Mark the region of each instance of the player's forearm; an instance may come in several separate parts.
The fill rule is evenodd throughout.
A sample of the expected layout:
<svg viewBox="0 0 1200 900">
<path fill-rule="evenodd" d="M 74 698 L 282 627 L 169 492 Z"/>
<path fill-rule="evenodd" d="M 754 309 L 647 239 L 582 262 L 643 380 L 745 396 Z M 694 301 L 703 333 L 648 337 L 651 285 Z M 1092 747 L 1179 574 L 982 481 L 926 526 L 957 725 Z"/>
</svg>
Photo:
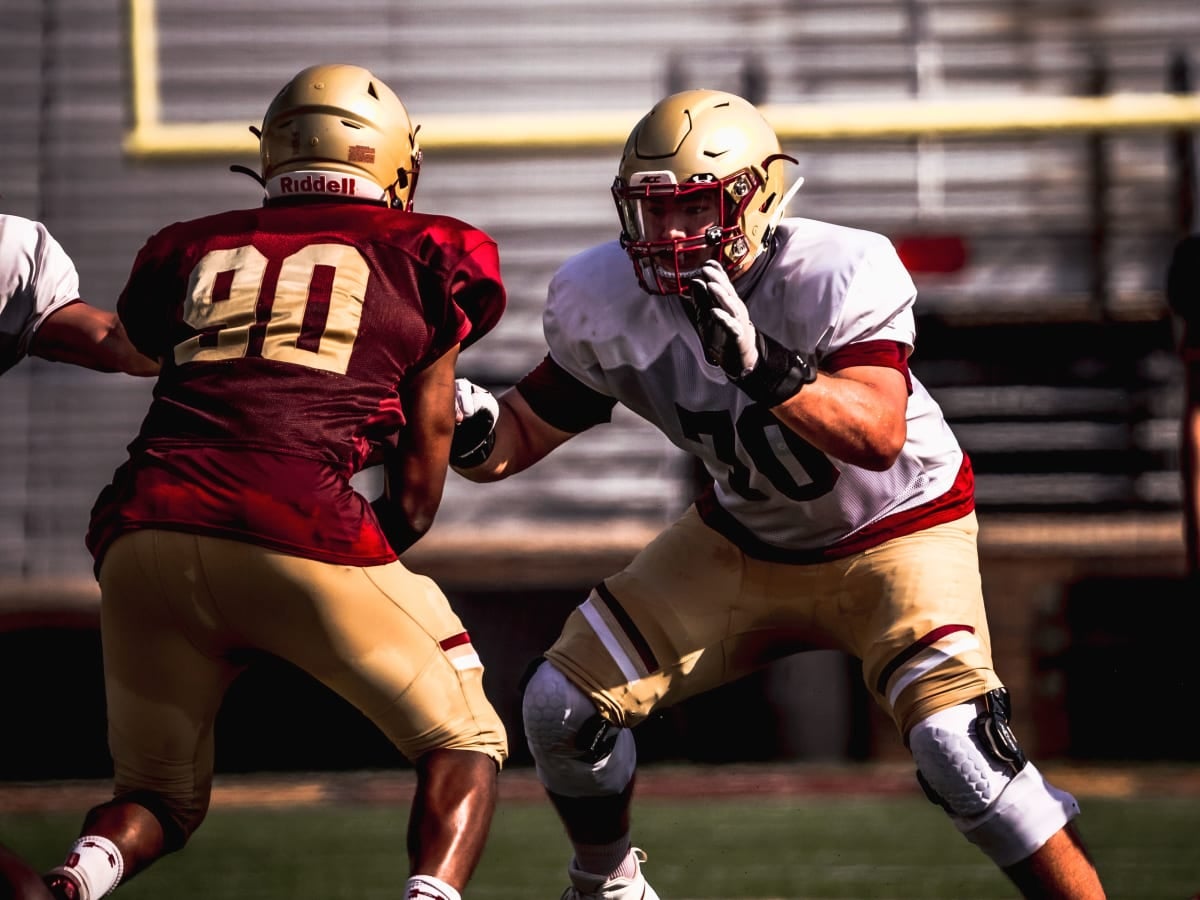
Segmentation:
<svg viewBox="0 0 1200 900">
<path fill-rule="evenodd" d="M 559 430 L 545 422 L 535 413 L 515 387 L 497 398 L 499 410 L 494 433 L 495 440 L 490 452 L 482 462 L 469 468 L 456 467 L 456 472 L 475 482 L 488 482 L 500 480 L 529 468 L 571 437 L 572 433 Z"/>
<path fill-rule="evenodd" d="M 135 375 L 149 376 L 158 374 L 159 364 L 137 351 L 130 341 L 122 323 L 116 314 L 98 309 L 80 301 L 62 308 L 51 315 L 39 328 L 30 349 L 31 354 L 48 360 L 68 363 L 106 372 L 120 371 Z"/>
<path fill-rule="evenodd" d="M 98 348 L 100 354 L 115 370 L 138 376 L 158 376 L 161 367 L 159 362 L 148 357 L 139 352 L 130 341 L 120 320 L 102 338 Z"/>
</svg>

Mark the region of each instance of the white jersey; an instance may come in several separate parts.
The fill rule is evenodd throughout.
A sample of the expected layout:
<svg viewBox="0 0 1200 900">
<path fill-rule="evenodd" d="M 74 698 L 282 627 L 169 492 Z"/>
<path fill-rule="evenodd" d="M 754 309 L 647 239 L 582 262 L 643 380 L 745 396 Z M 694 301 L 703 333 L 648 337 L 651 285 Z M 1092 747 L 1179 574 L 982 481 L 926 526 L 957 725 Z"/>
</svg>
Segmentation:
<svg viewBox="0 0 1200 900">
<path fill-rule="evenodd" d="M 80 297 L 78 275 L 71 259 L 43 224 L 14 215 L 0 214 L 0 372 L 6 371 L 27 354 L 34 335 L 44 320 L 53 312 Z"/>
<path fill-rule="evenodd" d="M 552 360 L 584 384 L 622 403 L 660 429 L 676 445 L 699 458 L 714 480 L 714 501 L 752 541 L 787 551 L 820 551 L 884 521 L 920 519 L 919 509 L 958 487 L 965 495 L 955 515 L 969 513 L 974 498 L 958 479 L 964 456 L 939 407 L 914 376 L 907 411 L 907 440 L 895 464 L 883 473 L 860 468 L 816 450 L 730 382 L 722 371 L 706 362 L 696 333 L 677 298 L 649 295 L 640 288 L 630 259 L 616 241 L 589 249 L 567 261 L 552 279 L 543 325 Z M 868 342 L 892 342 L 913 347 L 915 286 L 888 239 L 882 235 L 803 218 L 789 218 L 780 223 L 774 255 L 745 300 L 756 328 L 829 368 L 839 350 Z"/>
</svg>

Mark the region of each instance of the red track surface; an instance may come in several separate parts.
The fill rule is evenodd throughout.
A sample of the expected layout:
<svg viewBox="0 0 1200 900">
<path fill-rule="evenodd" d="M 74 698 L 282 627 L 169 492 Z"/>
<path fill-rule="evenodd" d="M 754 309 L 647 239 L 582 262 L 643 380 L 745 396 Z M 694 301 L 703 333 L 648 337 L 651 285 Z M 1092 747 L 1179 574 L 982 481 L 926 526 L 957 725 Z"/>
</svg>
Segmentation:
<svg viewBox="0 0 1200 900">
<path fill-rule="evenodd" d="M 699 766 L 671 765 L 646 766 L 639 772 L 638 798 L 698 799 L 745 796 L 794 797 L 833 795 L 900 796 L 920 794 L 910 766 L 896 764 L 849 766 L 803 764 Z M 406 804 L 412 794 L 414 780 L 411 770 L 385 771 L 217 776 L 212 808 L 302 806 L 321 803 Z M 1080 797 L 1188 796 L 1200 798 L 1200 763 L 1120 767 L 1043 765 L 1044 774 L 1054 783 Z M 106 781 L 71 781 L 67 782 L 0 783 L 0 808 L 10 813 L 53 810 L 80 811 L 108 798 L 110 787 Z M 523 768 L 506 771 L 501 776 L 501 802 L 542 802 L 543 796 L 531 769 Z"/>
</svg>

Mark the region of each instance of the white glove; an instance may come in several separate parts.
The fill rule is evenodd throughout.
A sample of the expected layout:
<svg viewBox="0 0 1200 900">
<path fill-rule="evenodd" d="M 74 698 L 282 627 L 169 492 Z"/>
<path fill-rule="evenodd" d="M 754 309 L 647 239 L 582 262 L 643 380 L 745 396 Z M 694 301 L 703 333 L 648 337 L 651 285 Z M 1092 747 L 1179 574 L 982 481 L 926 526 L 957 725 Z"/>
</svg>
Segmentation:
<svg viewBox="0 0 1200 900">
<path fill-rule="evenodd" d="M 746 305 L 737 292 L 721 264 L 714 259 L 704 263 L 700 276 L 690 281 L 688 294 L 683 298 L 701 341 L 707 362 L 721 368 L 732 382 L 755 401 L 772 408 L 784 402 L 817 377 L 817 368 L 809 358 L 785 346 L 767 334 L 757 330 L 750 319 Z"/>
<path fill-rule="evenodd" d="M 723 369 L 730 378 L 740 378 L 752 371 L 759 361 L 757 333 L 745 304 L 738 294 L 721 263 L 716 260 L 708 260 L 702 267 L 700 277 L 692 281 L 691 299 L 696 308 L 697 326 L 707 361 Z"/>
<path fill-rule="evenodd" d="M 451 446 L 450 461 L 455 468 L 470 468 L 481 464 L 490 453 L 495 441 L 495 427 L 499 417 L 499 407 L 495 395 L 465 378 L 456 378 L 455 383 L 455 412 L 456 426 Z"/>
</svg>

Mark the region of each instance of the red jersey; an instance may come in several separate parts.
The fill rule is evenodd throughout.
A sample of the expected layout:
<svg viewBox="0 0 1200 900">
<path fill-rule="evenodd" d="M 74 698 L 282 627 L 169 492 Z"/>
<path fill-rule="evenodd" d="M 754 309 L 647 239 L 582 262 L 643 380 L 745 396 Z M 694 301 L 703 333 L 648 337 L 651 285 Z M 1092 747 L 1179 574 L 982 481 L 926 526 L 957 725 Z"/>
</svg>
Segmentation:
<svg viewBox="0 0 1200 900">
<path fill-rule="evenodd" d="M 349 565 L 378 565 L 397 559 L 367 502 L 348 482 L 387 442 L 394 445 L 405 422 L 399 385 L 457 345 L 472 344 L 497 324 L 506 304 L 496 244 L 487 234 L 451 217 L 396 211 L 381 205 L 307 199 L 270 202 L 258 209 L 232 211 L 169 226 L 152 237 L 140 251 L 117 306 L 131 340 L 143 354 L 165 360 L 148 413 L 124 463 L 95 502 L 87 542 L 98 567 L 110 542 L 131 529 L 156 528 L 227 537 L 318 560 Z"/>
</svg>

